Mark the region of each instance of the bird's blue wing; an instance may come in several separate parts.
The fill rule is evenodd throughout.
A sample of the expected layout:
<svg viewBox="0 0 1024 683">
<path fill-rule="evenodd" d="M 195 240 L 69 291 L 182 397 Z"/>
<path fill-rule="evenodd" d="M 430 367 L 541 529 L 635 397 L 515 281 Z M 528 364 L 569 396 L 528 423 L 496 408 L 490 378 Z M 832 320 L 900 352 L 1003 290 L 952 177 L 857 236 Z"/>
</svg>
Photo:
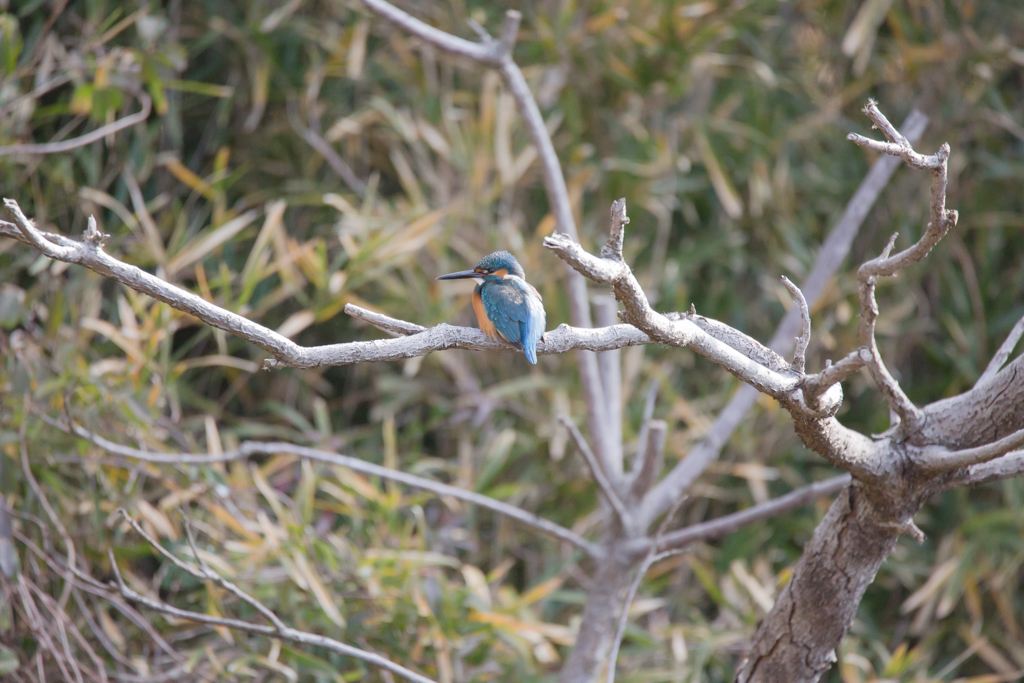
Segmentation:
<svg viewBox="0 0 1024 683">
<path fill-rule="evenodd" d="M 481 298 L 489 318 L 503 337 L 518 348 L 522 348 L 530 363 L 536 363 L 536 344 L 544 333 L 546 318 L 543 306 L 538 296 L 533 293 L 533 288 L 522 280 L 509 279 L 501 283 L 485 283 L 481 291 Z"/>
</svg>

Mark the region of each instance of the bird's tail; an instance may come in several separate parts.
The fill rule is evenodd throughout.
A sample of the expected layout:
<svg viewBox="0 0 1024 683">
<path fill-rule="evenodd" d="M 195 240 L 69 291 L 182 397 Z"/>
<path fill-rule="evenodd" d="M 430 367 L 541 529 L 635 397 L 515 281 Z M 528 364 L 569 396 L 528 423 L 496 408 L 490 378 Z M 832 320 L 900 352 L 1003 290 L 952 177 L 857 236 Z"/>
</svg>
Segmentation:
<svg viewBox="0 0 1024 683">
<path fill-rule="evenodd" d="M 523 350 L 527 360 L 532 364 L 537 364 L 536 342 L 532 343 L 533 344 L 528 343 L 523 345 Z"/>
</svg>

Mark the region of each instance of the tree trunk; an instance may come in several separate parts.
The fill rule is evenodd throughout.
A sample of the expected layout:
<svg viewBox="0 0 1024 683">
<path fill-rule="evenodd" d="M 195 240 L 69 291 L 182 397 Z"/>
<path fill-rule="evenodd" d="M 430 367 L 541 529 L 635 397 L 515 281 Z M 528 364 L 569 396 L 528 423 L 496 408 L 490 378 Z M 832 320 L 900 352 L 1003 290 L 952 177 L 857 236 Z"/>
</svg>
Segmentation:
<svg viewBox="0 0 1024 683">
<path fill-rule="evenodd" d="M 624 598 L 630 584 L 632 564 L 625 563 L 615 558 L 616 544 L 607 544 L 611 559 L 604 561 L 593 575 L 575 644 L 559 675 L 559 683 L 594 683 L 603 671 L 617 627 Z"/>
<path fill-rule="evenodd" d="M 883 562 L 893 549 L 900 531 L 882 518 L 854 483 L 837 498 L 807 544 L 790 580 L 757 630 L 752 648 L 736 674 L 736 683 L 816 683 L 836 660 L 835 650 L 851 625 L 862 597 Z"/>
</svg>

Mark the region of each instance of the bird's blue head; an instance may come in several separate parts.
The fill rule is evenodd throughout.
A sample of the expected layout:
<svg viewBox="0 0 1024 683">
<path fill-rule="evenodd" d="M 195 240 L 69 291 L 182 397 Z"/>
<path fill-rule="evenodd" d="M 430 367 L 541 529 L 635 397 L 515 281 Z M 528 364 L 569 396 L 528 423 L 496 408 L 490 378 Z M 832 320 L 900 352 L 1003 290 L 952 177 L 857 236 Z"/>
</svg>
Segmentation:
<svg viewBox="0 0 1024 683">
<path fill-rule="evenodd" d="M 472 270 L 462 271 L 438 277 L 438 280 L 473 278 L 484 280 L 502 280 L 507 273 L 525 279 L 525 272 L 515 257 L 507 251 L 502 250 L 492 253 L 480 260 Z"/>
</svg>

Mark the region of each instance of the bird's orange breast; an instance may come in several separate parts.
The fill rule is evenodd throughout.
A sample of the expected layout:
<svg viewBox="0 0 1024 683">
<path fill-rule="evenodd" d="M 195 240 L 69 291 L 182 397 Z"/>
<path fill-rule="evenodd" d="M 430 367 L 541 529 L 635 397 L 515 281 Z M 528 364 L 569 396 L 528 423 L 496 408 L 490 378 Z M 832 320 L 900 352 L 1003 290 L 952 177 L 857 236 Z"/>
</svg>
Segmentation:
<svg viewBox="0 0 1024 683">
<path fill-rule="evenodd" d="M 482 300 L 478 291 L 474 291 L 472 299 L 473 308 L 478 321 L 479 328 L 486 334 L 491 337 L 498 337 L 499 334 L 495 326 L 488 317 Z"/>
</svg>

